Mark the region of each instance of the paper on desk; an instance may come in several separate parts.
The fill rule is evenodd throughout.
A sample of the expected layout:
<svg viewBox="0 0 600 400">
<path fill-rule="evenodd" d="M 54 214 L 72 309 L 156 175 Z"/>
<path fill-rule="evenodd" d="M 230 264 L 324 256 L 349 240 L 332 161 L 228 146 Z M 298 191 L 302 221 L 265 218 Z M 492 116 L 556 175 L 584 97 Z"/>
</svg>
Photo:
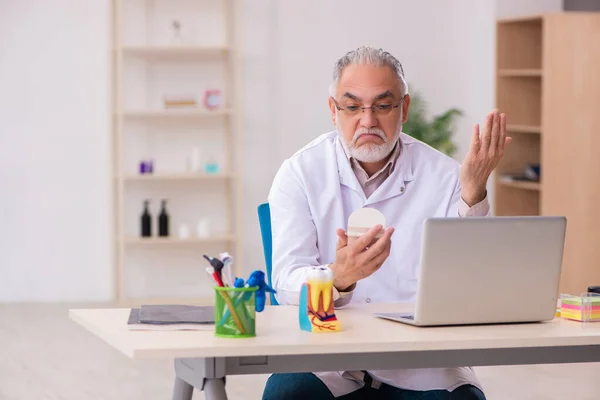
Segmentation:
<svg viewBox="0 0 600 400">
<path fill-rule="evenodd" d="M 170 305 L 142 305 L 139 311 L 139 322 L 143 323 L 160 324 L 189 323 L 198 324 L 214 323 L 214 306 L 203 306 L 181 305 L 174 304 Z"/>
<path fill-rule="evenodd" d="M 127 323 L 129 330 L 160 331 L 171 331 L 188 330 L 209 331 L 214 329 L 214 321 L 204 322 L 199 322 L 187 321 L 186 318 L 179 318 L 179 320 L 184 322 L 146 322 L 140 321 L 140 309 L 136 308 L 132 308 Z"/>
</svg>

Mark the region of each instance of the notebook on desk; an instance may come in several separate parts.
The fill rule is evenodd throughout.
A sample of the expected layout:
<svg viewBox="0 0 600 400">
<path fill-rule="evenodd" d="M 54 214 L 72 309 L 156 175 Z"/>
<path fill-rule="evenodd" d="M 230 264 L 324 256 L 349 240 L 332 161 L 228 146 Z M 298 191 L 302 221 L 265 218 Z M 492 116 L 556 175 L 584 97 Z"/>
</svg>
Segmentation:
<svg viewBox="0 0 600 400">
<path fill-rule="evenodd" d="M 165 305 L 148 305 L 138 308 L 131 309 L 128 321 L 128 328 L 131 330 L 210 330 L 214 329 L 214 306 Z"/>
</svg>

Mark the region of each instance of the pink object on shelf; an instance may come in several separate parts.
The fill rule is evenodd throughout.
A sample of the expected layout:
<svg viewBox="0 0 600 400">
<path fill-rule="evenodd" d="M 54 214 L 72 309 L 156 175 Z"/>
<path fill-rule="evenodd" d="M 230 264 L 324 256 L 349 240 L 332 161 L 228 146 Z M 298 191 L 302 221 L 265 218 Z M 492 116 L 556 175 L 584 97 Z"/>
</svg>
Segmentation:
<svg viewBox="0 0 600 400">
<path fill-rule="evenodd" d="M 207 109 L 212 110 L 219 108 L 221 104 L 221 91 L 217 89 L 213 89 L 209 90 L 206 90 L 204 96 L 204 104 Z"/>
</svg>

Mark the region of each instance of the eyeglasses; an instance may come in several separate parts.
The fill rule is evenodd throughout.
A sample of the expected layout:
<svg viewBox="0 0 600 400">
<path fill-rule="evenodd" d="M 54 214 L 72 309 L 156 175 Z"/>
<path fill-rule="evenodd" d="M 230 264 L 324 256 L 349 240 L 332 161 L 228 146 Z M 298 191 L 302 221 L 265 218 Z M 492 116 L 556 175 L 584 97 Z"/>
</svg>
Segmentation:
<svg viewBox="0 0 600 400">
<path fill-rule="evenodd" d="M 394 108 L 399 108 L 406 96 L 405 94 L 397 104 L 383 103 L 379 103 L 368 107 L 355 105 L 349 105 L 344 108 L 340 107 L 335 99 L 333 99 L 335 105 L 338 110 L 351 117 L 363 114 L 365 109 L 371 109 L 371 112 L 376 116 L 384 116 L 389 114 Z"/>
</svg>

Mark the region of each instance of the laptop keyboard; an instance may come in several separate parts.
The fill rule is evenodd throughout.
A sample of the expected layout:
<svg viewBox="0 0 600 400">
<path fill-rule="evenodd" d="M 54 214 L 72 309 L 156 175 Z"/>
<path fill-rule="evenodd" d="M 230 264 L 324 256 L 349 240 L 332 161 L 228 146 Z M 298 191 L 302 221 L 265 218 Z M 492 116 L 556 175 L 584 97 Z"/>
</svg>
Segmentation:
<svg viewBox="0 0 600 400">
<path fill-rule="evenodd" d="M 412 315 L 408 315 L 404 316 L 404 318 L 410 320 L 414 320 L 414 315 L 410 314 Z"/>
</svg>

